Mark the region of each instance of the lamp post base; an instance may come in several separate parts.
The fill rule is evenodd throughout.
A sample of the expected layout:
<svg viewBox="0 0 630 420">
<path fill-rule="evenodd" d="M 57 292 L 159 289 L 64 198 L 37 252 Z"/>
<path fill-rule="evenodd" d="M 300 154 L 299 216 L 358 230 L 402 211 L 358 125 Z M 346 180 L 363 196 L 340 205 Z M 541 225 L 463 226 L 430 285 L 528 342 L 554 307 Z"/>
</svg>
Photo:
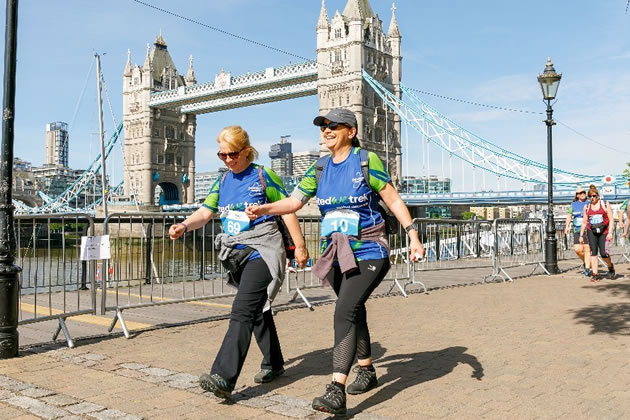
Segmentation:
<svg viewBox="0 0 630 420">
<path fill-rule="evenodd" d="M 0 359 L 6 359 L 18 356 L 19 340 L 19 334 L 17 329 L 18 323 L 18 298 L 19 286 L 18 279 L 19 267 L 12 265 L 6 266 L 0 263 Z"/>
<path fill-rule="evenodd" d="M 545 240 L 545 259 L 544 266 L 547 271 L 551 274 L 558 274 L 559 270 L 557 262 L 557 240 L 555 237 L 555 235 L 550 237 L 549 234 Z"/>
</svg>

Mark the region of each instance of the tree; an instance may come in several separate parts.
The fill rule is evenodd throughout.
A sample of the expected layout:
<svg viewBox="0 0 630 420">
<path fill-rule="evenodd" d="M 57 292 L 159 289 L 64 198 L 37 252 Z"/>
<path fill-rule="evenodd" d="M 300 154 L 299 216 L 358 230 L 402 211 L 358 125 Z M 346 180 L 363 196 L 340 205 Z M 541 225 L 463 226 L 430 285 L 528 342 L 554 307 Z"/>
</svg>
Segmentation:
<svg viewBox="0 0 630 420">
<path fill-rule="evenodd" d="M 462 213 L 461 216 L 463 220 L 469 220 L 473 219 L 476 215 L 474 212 L 466 211 Z"/>
<path fill-rule="evenodd" d="M 628 168 L 625 169 L 623 173 L 624 177 L 629 181 L 630 184 L 630 162 L 628 163 L 627 164 Z"/>
</svg>

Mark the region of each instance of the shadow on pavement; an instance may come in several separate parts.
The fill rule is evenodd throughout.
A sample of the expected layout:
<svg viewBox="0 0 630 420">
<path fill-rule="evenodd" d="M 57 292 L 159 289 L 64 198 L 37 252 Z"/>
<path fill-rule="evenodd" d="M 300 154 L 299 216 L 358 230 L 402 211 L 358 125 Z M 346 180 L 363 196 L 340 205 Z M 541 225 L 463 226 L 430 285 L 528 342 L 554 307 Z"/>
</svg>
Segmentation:
<svg viewBox="0 0 630 420">
<path fill-rule="evenodd" d="M 612 303 L 605 305 L 592 305 L 578 310 L 572 311 L 578 324 L 585 324 L 591 326 L 590 334 L 596 334 L 600 333 L 616 335 L 630 335 L 630 303 Z M 615 297 L 630 298 L 630 283 L 601 283 L 593 286 L 584 286 L 584 287 L 593 289 L 598 292 L 605 292 Z"/>
<path fill-rule="evenodd" d="M 467 348 L 459 346 L 438 350 L 404 354 L 397 354 L 386 356 L 386 350 L 376 341 L 372 346 L 372 353 L 379 378 L 379 385 L 374 394 L 366 398 L 355 407 L 349 408 L 346 418 L 350 418 L 373 406 L 377 405 L 392 398 L 399 392 L 410 387 L 445 376 L 460 364 L 468 364 L 472 369 L 471 377 L 480 380 L 484 375 L 482 365 L 474 355 L 466 353 Z M 245 400 L 266 394 L 274 390 L 306 377 L 315 375 L 328 377 L 331 375 L 332 349 L 318 350 L 287 360 L 285 366 L 294 365 L 289 367 L 285 375 L 270 383 L 247 388 L 235 395 L 235 400 Z M 328 380 L 322 380 L 321 389 L 322 393 Z M 352 373 L 349 378 L 349 384 L 354 378 Z M 350 402 L 357 397 L 351 396 Z"/>
<path fill-rule="evenodd" d="M 413 386 L 442 377 L 450 373 L 460 364 L 468 364 L 473 370 L 471 377 L 480 380 L 484 376 L 483 367 L 477 358 L 473 355 L 466 353 L 467 347 L 456 346 L 439 350 L 387 356 L 376 360 L 374 364 L 378 372 L 382 372 L 385 367 L 388 373 L 378 377 L 379 385 L 376 392 L 348 411 L 348 418 L 356 415 L 369 408 L 392 398 L 399 392 Z"/>
</svg>

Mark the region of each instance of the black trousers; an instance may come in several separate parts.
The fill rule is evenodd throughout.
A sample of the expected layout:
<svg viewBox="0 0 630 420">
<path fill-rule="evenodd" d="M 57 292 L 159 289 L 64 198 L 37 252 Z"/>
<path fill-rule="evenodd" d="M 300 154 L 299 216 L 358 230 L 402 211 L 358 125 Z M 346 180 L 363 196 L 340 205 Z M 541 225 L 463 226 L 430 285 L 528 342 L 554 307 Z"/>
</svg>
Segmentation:
<svg viewBox="0 0 630 420">
<path fill-rule="evenodd" d="M 381 282 L 391 266 L 388 259 L 358 261 L 358 269 L 343 275 L 338 267 L 333 267 L 327 276 L 327 280 L 332 286 L 338 297 L 335 308 L 334 321 L 334 327 L 333 372 L 348 375 L 355 357 L 365 359 L 371 357 L 371 347 L 365 303 L 373 291 Z"/>
<path fill-rule="evenodd" d="M 237 293 L 233 302 L 231 315 L 228 329 L 210 372 L 218 374 L 234 387 L 246 358 L 253 332 L 263 356 L 261 368 L 266 369 L 278 369 L 285 365 L 275 324 L 271 309 L 263 313 L 262 310 L 267 300 L 267 287 L 272 279 L 270 272 L 263 259 L 259 258 L 246 263 L 241 274 Z"/>
</svg>

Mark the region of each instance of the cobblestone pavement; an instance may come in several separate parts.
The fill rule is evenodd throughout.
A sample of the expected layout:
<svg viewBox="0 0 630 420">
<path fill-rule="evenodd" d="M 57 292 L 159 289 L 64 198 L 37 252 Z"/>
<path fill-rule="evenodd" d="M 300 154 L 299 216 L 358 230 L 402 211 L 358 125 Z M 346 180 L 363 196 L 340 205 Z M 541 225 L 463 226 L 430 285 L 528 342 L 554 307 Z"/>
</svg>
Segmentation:
<svg viewBox="0 0 630 420">
<path fill-rule="evenodd" d="M 427 294 L 374 298 L 367 303 L 379 387 L 365 395 L 348 396 L 349 417 L 360 419 L 415 419 L 419 418 L 488 419 L 580 418 L 605 419 L 626 418 L 630 412 L 630 285 L 628 265 L 617 265 L 618 279 L 591 283 L 573 270 L 560 275 L 522 278 L 512 283 L 495 283 L 440 289 Z M 74 349 L 52 345 L 23 348 L 18 358 L 0 361 L 0 418 L 58 418 L 129 419 L 216 418 L 220 419 L 327 418 L 309 409 L 312 398 L 321 394 L 330 378 L 333 304 L 317 306 L 313 312 L 302 308 L 278 312 L 277 323 L 286 361 L 286 374 L 271 383 L 258 385 L 253 382 L 261 357 L 254 341 L 230 405 L 199 389 L 196 378 L 209 368 L 228 325 L 226 320 L 141 331 L 128 340 L 118 335 L 78 341 Z"/>
</svg>

